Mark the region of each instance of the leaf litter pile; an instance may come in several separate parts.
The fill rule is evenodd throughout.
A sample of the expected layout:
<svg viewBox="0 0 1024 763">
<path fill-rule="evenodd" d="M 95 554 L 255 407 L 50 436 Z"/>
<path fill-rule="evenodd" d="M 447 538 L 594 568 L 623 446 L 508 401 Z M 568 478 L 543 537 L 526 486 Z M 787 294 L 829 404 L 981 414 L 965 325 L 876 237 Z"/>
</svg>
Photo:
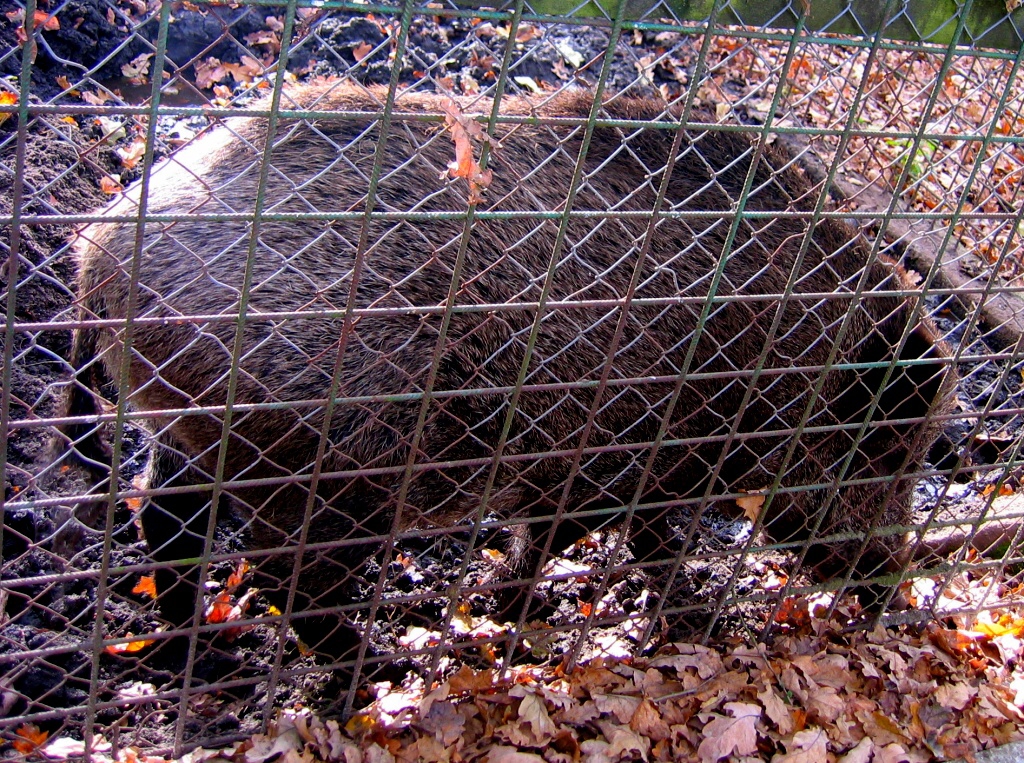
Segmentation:
<svg viewBox="0 0 1024 763">
<path fill-rule="evenodd" d="M 858 606 L 836 606 L 826 620 L 826 606 L 795 598 L 779 618 L 777 634 L 770 643 L 753 645 L 742 639 L 728 639 L 711 646 L 670 642 L 649 659 L 596 659 L 571 671 L 556 667 L 517 667 L 504 674 L 464 666 L 446 680 L 426 687 L 422 678 L 372 685 L 375 700 L 345 723 L 322 719 L 300 704 L 280 709 L 266 731 L 222 750 L 195 749 L 180 759 L 184 763 L 369 763 L 379 761 L 518 763 L 608 763 L 616 761 L 771 761 L 775 763 L 911 763 L 966 757 L 993 746 L 1024 739 L 1024 672 L 1021 665 L 1024 623 L 1018 611 L 989 612 L 970 623 L 962 619 L 916 629 L 848 629 Z M 35 728 L 23 726 L 14 745 L 18 751 L 54 761 L 83 753 L 83 743 L 65 738 L 48 739 Z M 101 737 L 94 742 L 94 760 L 121 763 L 166 763 L 128 747 L 115 751 Z"/>
</svg>

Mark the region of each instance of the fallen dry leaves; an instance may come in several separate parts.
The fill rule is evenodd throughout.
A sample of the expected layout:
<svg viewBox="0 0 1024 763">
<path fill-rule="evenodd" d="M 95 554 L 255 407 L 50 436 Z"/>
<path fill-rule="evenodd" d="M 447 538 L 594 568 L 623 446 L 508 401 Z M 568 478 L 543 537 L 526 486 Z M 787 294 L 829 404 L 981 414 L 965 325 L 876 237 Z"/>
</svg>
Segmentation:
<svg viewBox="0 0 1024 763">
<path fill-rule="evenodd" d="M 843 46 L 841 37 L 827 43 L 801 43 L 786 72 L 782 102 L 773 123 L 780 126 L 844 130 L 855 104 L 854 128 L 915 134 L 925 124 L 927 133 L 950 137 L 915 140 L 904 137 L 851 136 L 844 152 L 840 174 L 856 186 L 875 185 L 897 194 L 911 211 L 949 215 L 934 225 L 946 228 L 960 212 L 979 216 L 958 219 L 953 227 L 959 243 L 985 267 L 996 263 L 1012 242 L 1015 226 L 994 215 L 1015 209 L 1024 177 L 1024 122 L 1019 107 L 1024 98 L 1024 80 L 1011 74 L 1013 61 L 957 54 L 944 71 L 942 55 L 900 50 L 880 50 L 871 68 L 867 49 Z M 729 118 L 734 105 L 766 117 L 787 58 L 788 43 L 720 36 L 712 40 L 708 76 L 698 87 L 699 102 L 716 107 L 718 119 Z M 1000 260 L 1000 275 L 1015 282 L 1024 275 L 1024 254 L 1018 245 Z M 651 55 L 651 64 L 671 74 L 683 63 Z M 826 150 L 835 150 L 841 142 L 837 134 L 816 138 Z M 1006 101 L 1002 112 L 995 107 L 1005 91 Z M 983 144 L 982 139 L 991 132 L 994 140 Z"/>
<path fill-rule="evenodd" d="M 450 101 L 443 106 L 445 113 L 445 126 L 451 136 L 455 146 L 455 160 L 448 165 L 447 172 L 450 177 L 466 179 L 470 185 L 468 199 L 470 204 L 482 203 L 483 193 L 492 181 L 492 171 L 483 169 L 474 155 L 474 146 L 481 146 L 495 143 L 481 125 L 470 116 L 465 114 L 454 101 Z"/>
<path fill-rule="evenodd" d="M 921 630 L 848 630 L 850 609 L 839 606 L 830 620 L 821 619 L 823 608 L 794 624 L 772 644 L 751 646 L 735 639 L 715 647 L 683 643 L 669 644 L 648 660 L 597 660 L 568 674 L 559 667 L 518 667 L 501 676 L 497 670 L 475 671 L 465 666 L 443 683 L 428 688 L 419 677 L 398 686 L 385 682 L 372 685 L 375 700 L 345 724 L 318 718 L 305 709 L 283 709 L 267 732 L 223 750 L 193 750 L 182 763 L 227 763 L 397 761 L 509 763 L 610 763 L 614 761 L 771 761 L 775 763 L 913 763 L 961 756 L 1024 737 L 1024 674 L 1015 667 L 1021 661 L 1024 618 L 1009 612 L 953 629 L 932 624 Z"/>
</svg>

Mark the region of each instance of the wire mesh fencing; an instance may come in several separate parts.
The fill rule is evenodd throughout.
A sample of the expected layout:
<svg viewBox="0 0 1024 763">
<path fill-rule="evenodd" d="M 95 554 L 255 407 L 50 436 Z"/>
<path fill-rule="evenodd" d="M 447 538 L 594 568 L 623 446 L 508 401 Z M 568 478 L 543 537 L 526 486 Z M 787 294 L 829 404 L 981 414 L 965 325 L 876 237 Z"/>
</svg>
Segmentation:
<svg viewBox="0 0 1024 763">
<path fill-rule="evenodd" d="M 5 230 L 3 431 L 6 438 L 0 638 L 0 726 L 11 739 L 27 722 L 99 752 L 130 745 L 167 753 L 248 735 L 288 701 L 351 713 L 374 686 L 434 678 L 466 665 L 492 668 L 625 657 L 674 639 L 765 638 L 790 627 L 795 608 L 819 608 L 861 625 L 983 614 L 1017 597 L 1020 580 L 1021 202 L 1024 155 L 1019 51 L 983 47 L 967 13 L 937 26 L 936 40 L 903 41 L 909 10 L 850 37 L 851 14 L 811 25 L 798 4 L 783 9 L 797 29 L 742 26 L 744 7 L 717 4 L 703 22 L 685 18 L 675 6 L 590 8 L 556 18 L 528 6 L 203 3 L 85 0 L 9 6 L 0 22 L 7 52 L 0 53 L 0 171 Z"/>
</svg>

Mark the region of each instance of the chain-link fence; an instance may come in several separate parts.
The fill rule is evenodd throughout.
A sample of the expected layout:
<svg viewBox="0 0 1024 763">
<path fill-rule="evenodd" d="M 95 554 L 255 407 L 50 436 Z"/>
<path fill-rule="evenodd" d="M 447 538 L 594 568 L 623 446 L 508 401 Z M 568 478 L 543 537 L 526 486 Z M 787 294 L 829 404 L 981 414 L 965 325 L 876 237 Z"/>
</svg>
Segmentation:
<svg viewBox="0 0 1024 763">
<path fill-rule="evenodd" d="M 739 2 L 686 13 L 677 5 L 472 8 L 439 4 L 145 2 L 137 0 L 7 3 L 0 19 L 0 176 L 5 248 L 2 428 L 6 438 L 0 642 L 0 726 L 9 739 L 28 724 L 101 750 L 130 744 L 165 752 L 242 737 L 290 701 L 344 713 L 366 701 L 368 684 L 457 670 L 630 656 L 670 639 L 763 638 L 787 624 L 797 602 L 840 612 L 852 623 L 913 622 L 1004 605 L 1020 588 L 1021 300 L 1024 154 L 1020 50 L 998 49 L 1017 17 L 969 4 L 935 23 L 894 2 L 871 18 L 794 4 L 755 20 Z"/>
</svg>

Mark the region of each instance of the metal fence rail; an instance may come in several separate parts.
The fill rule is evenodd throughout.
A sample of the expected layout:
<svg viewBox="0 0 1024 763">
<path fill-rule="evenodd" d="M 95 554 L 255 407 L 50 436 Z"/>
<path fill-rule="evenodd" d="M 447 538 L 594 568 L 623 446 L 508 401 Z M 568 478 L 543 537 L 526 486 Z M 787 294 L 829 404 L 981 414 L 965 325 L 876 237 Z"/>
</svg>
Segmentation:
<svg viewBox="0 0 1024 763">
<path fill-rule="evenodd" d="M 766 637 L 784 628 L 794 600 L 842 612 L 852 624 L 914 622 L 1001 607 L 1018 595 L 1021 569 L 1022 191 L 1024 176 L 1021 52 L 976 47 L 976 40 L 1006 42 L 1012 17 L 981 27 L 974 8 L 910 42 L 907 9 L 858 37 L 829 36 L 861 18 L 806 19 L 800 2 L 782 9 L 796 29 L 736 26 L 747 6 L 719 3 L 698 23 L 668 3 L 641 12 L 625 1 L 555 17 L 519 2 L 502 9 L 431 5 L 90 2 L 8 5 L 0 27 L 0 222 L 5 250 L 2 421 L 5 440 L 0 609 L 0 733 L 10 739 L 27 723 L 100 751 L 132 745 L 164 754 L 248 735 L 281 704 L 300 700 L 329 712 L 351 712 L 367 699 L 366 686 L 455 670 L 633 655 L 673 638 Z"/>
</svg>

